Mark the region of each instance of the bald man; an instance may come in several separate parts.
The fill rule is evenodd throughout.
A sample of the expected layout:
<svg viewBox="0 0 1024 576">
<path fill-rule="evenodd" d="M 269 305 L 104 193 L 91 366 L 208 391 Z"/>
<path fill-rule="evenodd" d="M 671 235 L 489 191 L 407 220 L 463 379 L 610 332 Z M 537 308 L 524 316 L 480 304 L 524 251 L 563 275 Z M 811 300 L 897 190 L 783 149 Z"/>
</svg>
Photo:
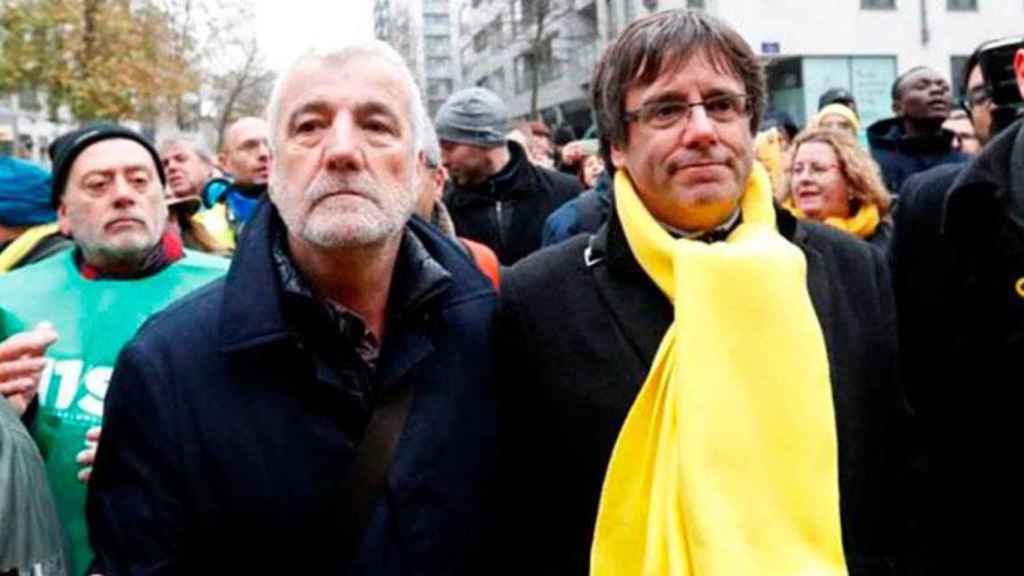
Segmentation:
<svg viewBox="0 0 1024 576">
<path fill-rule="evenodd" d="M 210 205 L 221 201 L 226 205 L 229 221 L 236 234 L 249 218 L 258 202 L 266 192 L 269 169 L 268 125 L 264 119 L 255 117 L 243 117 L 230 125 L 225 129 L 218 158 L 219 167 L 232 178 L 231 186 L 221 189 L 215 197 L 205 199 Z"/>
</svg>

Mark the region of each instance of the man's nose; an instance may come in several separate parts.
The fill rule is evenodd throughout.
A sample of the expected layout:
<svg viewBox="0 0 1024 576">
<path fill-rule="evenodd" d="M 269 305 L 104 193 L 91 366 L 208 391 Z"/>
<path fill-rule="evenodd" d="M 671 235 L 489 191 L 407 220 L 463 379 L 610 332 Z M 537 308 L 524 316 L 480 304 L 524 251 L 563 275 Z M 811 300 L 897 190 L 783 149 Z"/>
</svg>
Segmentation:
<svg viewBox="0 0 1024 576">
<path fill-rule="evenodd" d="M 330 127 L 326 138 L 325 151 L 325 157 L 328 169 L 343 171 L 356 170 L 360 169 L 362 163 L 361 152 L 361 143 L 359 133 L 352 119 L 344 114 L 338 114 Z"/>
<path fill-rule="evenodd" d="M 718 137 L 716 124 L 707 114 L 703 106 L 691 106 L 685 119 L 685 124 L 682 135 L 684 145 L 688 147 L 707 147 L 717 142 Z"/>
</svg>

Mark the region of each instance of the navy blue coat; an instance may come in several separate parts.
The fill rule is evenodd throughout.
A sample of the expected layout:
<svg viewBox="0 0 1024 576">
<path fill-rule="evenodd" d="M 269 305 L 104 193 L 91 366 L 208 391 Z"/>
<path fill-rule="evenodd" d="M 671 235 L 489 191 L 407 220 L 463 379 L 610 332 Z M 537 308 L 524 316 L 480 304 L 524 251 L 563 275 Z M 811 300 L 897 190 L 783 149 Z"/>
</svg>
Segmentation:
<svg viewBox="0 0 1024 576">
<path fill-rule="evenodd" d="M 934 134 L 911 138 L 906 137 L 903 129 L 902 118 L 897 117 L 877 121 L 868 128 L 867 135 L 872 156 L 880 167 L 884 182 L 889 191 L 894 195 L 899 193 L 903 183 L 908 177 L 939 165 L 966 162 L 967 156 L 952 148 L 953 133 L 945 128 Z"/>
<path fill-rule="evenodd" d="M 324 335 L 290 314 L 271 256 L 271 237 L 282 225 L 272 205 L 264 203 L 251 221 L 226 278 L 191 295 L 150 320 L 119 356 L 106 401 L 103 435 L 91 483 L 87 509 L 98 570 L 109 576 L 124 574 L 475 574 L 483 546 L 495 461 L 495 413 L 491 338 L 496 298 L 491 286 L 459 248 L 416 218 L 408 228 L 451 277 L 389 318 L 375 375 L 375 389 L 385 396 L 402 386 L 413 386 L 413 401 L 391 465 L 384 493 L 373 507 L 361 549 L 352 560 L 344 551 L 352 514 L 344 514 L 356 441 L 344 432 L 340 384 L 345 378 L 311 352 Z M 420 270 L 399 259 L 391 295 L 397 283 Z"/>
</svg>

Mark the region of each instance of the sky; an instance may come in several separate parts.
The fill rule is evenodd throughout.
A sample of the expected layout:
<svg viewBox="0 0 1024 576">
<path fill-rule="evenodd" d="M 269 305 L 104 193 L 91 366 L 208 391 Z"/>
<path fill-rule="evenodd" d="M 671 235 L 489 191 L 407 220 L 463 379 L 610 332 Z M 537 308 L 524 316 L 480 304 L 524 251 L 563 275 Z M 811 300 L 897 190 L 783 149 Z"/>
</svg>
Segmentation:
<svg viewBox="0 0 1024 576">
<path fill-rule="evenodd" d="M 256 23 L 261 45 L 267 55 L 267 66 L 280 73 L 297 58 L 311 48 L 336 48 L 349 43 L 373 39 L 373 0 L 252 0 L 256 16 Z"/>
</svg>

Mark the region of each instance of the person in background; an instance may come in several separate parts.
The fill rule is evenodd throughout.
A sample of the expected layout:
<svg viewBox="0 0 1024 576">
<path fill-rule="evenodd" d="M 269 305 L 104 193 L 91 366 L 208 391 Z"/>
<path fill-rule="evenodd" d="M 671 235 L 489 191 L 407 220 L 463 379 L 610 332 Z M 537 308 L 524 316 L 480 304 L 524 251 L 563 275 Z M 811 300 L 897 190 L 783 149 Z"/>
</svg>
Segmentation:
<svg viewBox="0 0 1024 576">
<path fill-rule="evenodd" d="M 203 145 L 193 138 L 178 135 L 162 140 L 157 147 L 168 180 L 167 191 L 167 202 L 170 213 L 169 224 L 181 237 L 186 248 L 229 257 L 235 246 L 234 231 L 231 226 L 226 203 L 217 203 L 207 210 L 201 200 L 208 183 L 216 177 L 212 157 Z"/>
<path fill-rule="evenodd" d="M 818 107 L 819 111 L 831 104 L 840 104 L 853 111 L 856 116 L 858 112 L 857 102 L 851 92 L 845 88 L 838 87 L 834 87 L 828 89 L 820 95 L 818 102 Z"/>
<path fill-rule="evenodd" d="M 861 127 L 859 119 L 854 111 L 850 108 L 842 104 L 834 103 L 826 106 L 817 113 L 809 124 L 808 128 L 813 129 L 829 129 L 840 130 L 850 134 L 853 138 L 857 138 Z"/>
<path fill-rule="evenodd" d="M 966 111 L 958 109 L 952 111 L 948 119 L 943 123 L 942 127 L 954 134 L 952 148 L 970 156 L 976 155 L 981 150 L 981 143 L 970 116 Z"/>
<path fill-rule="evenodd" d="M 60 136 L 49 146 L 53 167 L 51 197 L 61 231 L 74 240 L 74 248 L 0 277 L 0 339 L 28 337 L 39 343 L 19 360 L 8 363 L 0 359 L 0 374 L 8 374 L 16 369 L 38 371 L 38 377 L 21 378 L 22 389 L 6 394 L 8 403 L 26 408 L 29 428 L 44 457 L 49 482 L 66 537 L 70 574 L 84 574 L 93 557 L 85 516 L 86 484 L 99 440 L 108 382 L 116 359 L 122 347 L 147 318 L 180 297 L 225 273 L 227 261 L 182 249 L 179 237 L 167 231 L 166 180 L 158 153 L 150 142 L 133 130 L 111 123 L 91 123 Z M 193 343 L 186 339 L 179 344 L 191 351 Z"/>
<path fill-rule="evenodd" d="M 806 130 L 798 135 L 793 144 L 787 160 L 786 176 L 783 181 L 783 204 L 792 210 L 798 218 L 815 220 L 843 230 L 883 250 L 887 249 L 892 232 L 892 224 L 889 216 L 890 196 L 881 180 L 879 169 L 871 157 L 848 132 L 827 128 Z"/>
<path fill-rule="evenodd" d="M 952 109 L 952 98 L 949 82 L 933 69 L 923 66 L 916 66 L 900 74 L 893 83 L 891 91 L 893 117 L 877 121 L 868 128 L 867 132 L 871 153 L 880 167 L 886 188 L 897 195 L 903 182 L 912 175 L 942 164 L 964 163 L 968 156 L 953 148 L 954 133 L 942 128 Z"/>
<path fill-rule="evenodd" d="M 217 196 L 204 198 L 205 203 L 212 207 L 219 202 L 224 204 L 227 218 L 236 237 L 254 212 L 257 205 L 265 196 L 269 174 L 268 126 L 265 119 L 253 117 L 244 117 L 237 120 L 226 128 L 222 136 L 221 150 L 218 155 L 219 166 L 230 178 L 230 186 L 210 188 L 216 191 Z"/>
<path fill-rule="evenodd" d="M 435 127 L 441 146 L 443 164 L 448 174 L 449 182 L 444 199 L 457 231 L 462 236 L 485 244 L 495 252 L 503 265 L 510 265 L 541 247 L 543 222 L 558 207 L 581 192 L 582 186 L 577 179 L 531 163 L 523 146 L 506 138 L 508 117 L 504 103 L 496 93 L 481 87 L 473 87 L 453 93 L 438 110 L 435 120 Z"/>
<path fill-rule="evenodd" d="M 0 274 L 44 259 L 70 247 L 72 242 L 61 233 L 56 222 L 57 216 L 51 201 L 51 173 L 27 161 L 0 154 Z M 5 127 L 0 127 L 0 141 L 8 137 L 13 143 L 13 131 L 7 132 Z"/>
<path fill-rule="evenodd" d="M 435 226 L 447 236 L 458 243 L 473 259 L 477 266 L 488 278 L 497 291 L 500 284 L 500 265 L 494 252 L 485 245 L 468 239 L 459 237 L 445 205 L 442 200 L 447 178 L 445 170 L 441 163 L 440 145 L 432 125 L 428 121 L 423 128 L 423 147 L 417 168 L 417 215 Z"/>
</svg>

